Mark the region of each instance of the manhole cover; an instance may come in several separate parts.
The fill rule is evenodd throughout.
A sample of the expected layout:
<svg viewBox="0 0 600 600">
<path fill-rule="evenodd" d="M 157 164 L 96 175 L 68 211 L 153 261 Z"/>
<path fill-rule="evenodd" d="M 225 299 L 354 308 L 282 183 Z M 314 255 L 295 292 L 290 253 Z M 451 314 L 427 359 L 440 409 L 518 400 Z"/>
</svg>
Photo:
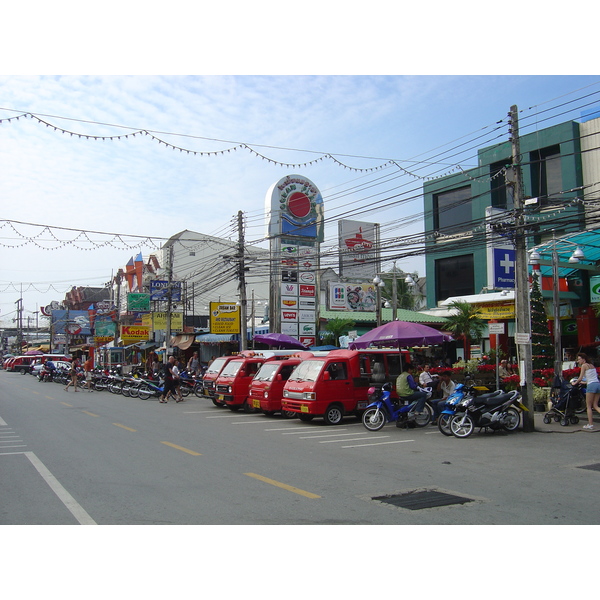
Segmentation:
<svg viewBox="0 0 600 600">
<path fill-rule="evenodd" d="M 600 463 L 597 463 L 595 464 L 588 465 L 577 467 L 583 469 L 596 471 L 600 471 Z"/>
<path fill-rule="evenodd" d="M 457 504 L 463 504 L 474 501 L 473 499 L 460 496 L 432 490 L 409 492 L 401 494 L 389 495 L 374 497 L 372 499 L 398 507 L 413 510 L 417 510 Z"/>
</svg>

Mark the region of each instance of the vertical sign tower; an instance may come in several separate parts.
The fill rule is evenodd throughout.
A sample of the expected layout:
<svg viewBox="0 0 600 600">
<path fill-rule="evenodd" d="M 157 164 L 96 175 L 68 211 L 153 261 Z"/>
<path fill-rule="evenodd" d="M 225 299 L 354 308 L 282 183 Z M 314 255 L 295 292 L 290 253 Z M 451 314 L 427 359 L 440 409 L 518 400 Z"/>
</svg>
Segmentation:
<svg viewBox="0 0 600 600">
<path fill-rule="evenodd" d="M 302 175 L 287 175 L 271 186 L 267 192 L 265 203 L 267 219 L 267 234 L 270 239 L 270 284 L 269 319 L 270 331 L 288 334 L 298 339 L 307 346 L 316 345 L 317 339 L 319 296 L 319 286 L 318 277 L 320 244 L 323 240 L 323 200 L 320 191 L 312 181 Z"/>
</svg>

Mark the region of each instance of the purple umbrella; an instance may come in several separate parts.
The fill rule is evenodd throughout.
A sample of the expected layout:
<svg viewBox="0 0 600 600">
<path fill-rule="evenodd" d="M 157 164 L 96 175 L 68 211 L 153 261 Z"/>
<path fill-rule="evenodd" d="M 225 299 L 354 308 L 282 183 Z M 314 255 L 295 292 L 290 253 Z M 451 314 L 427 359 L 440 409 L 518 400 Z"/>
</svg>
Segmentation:
<svg viewBox="0 0 600 600">
<path fill-rule="evenodd" d="M 38 350 L 29 350 L 24 354 L 28 356 L 37 355 L 43 355 L 43 352 Z"/>
<path fill-rule="evenodd" d="M 284 349 L 302 349 L 306 351 L 307 347 L 294 337 L 285 334 L 277 333 L 270 333 L 266 334 L 256 334 L 253 338 L 255 342 L 263 343 L 271 347 L 276 347 Z"/>
<path fill-rule="evenodd" d="M 391 321 L 366 333 L 349 344 L 350 349 L 363 349 L 372 346 L 385 346 L 392 347 L 413 346 L 421 346 L 441 343 L 452 340 L 453 338 L 431 327 L 417 323 L 401 321 Z"/>
</svg>

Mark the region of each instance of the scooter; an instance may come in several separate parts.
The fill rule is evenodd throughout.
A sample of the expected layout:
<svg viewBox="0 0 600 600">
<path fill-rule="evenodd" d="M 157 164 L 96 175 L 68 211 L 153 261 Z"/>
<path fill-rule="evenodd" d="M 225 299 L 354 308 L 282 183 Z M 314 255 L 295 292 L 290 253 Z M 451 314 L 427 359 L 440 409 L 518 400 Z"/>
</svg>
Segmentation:
<svg viewBox="0 0 600 600">
<path fill-rule="evenodd" d="M 455 391 L 447 397 L 443 404 L 443 409 L 441 410 L 437 420 L 438 428 L 443 435 L 450 436 L 454 435 L 450 429 L 450 422 L 452 418 L 456 413 L 455 409 L 459 402 L 461 402 L 467 394 L 472 396 L 473 392 L 472 385 L 457 383 L 455 389 Z"/>
<path fill-rule="evenodd" d="M 370 387 L 368 391 L 368 398 L 370 402 L 362 416 L 363 425 L 370 431 L 379 431 L 387 422 L 396 421 L 399 426 L 405 424 L 408 426 L 424 427 L 428 425 L 432 416 L 432 408 L 427 402 L 422 413 L 417 413 L 411 412 L 417 401 L 409 402 L 402 402 L 402 399 L 397 405 L 392 401 L 391 396 L 392 386 L 390 382 L 384 384 L 382 388 L 374 387 Z M 431 391 L 420 388 L 420 390 L 428 392 L 428 400 L 431 396 Z"/>
<path fill-rule="evenodd" d="M 456 405 L 456 413 L 449 422 L 449 427 L 454 437 L 463 438 L 470 436 L 476 427 L 497 430 L 513 431 L 517 429 L 520 423 L 520 411 L 529 411 L 521 402 L 521 394 L 515 390 L 507 393 L 499 393 L 486 394 L 478 397 L 474 396 L 466 397 Z"/>
</svg>

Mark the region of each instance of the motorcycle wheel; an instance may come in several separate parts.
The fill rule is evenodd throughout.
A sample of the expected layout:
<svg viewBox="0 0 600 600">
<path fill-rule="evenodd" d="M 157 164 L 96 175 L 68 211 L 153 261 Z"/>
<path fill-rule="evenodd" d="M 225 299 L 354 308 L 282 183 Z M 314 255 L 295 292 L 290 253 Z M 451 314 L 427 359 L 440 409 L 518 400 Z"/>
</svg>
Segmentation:
<svg viewBox="0 0 600 600">
<path fill-rule="evenodd" d="M 183 397 L 188 397 L 191 391 L 191 390 L 189 386 L 185 384 L 184 384 L 180 386 L 181 393 Z"/>
<path fill-rule="evenodd" d="M 203 392 L 203 387 L 202 383 L 196 383 L 194 386 L 194 393 L 197 397 L 201 398 L 205 397 L 204 393 Z"/>
<path fill-rule="evenodd" d="M 462 413 L 460 414 L 454 415 L 450 421 L 450 428 L 454 436 L 460 438 L 465 438 L 471 435 L 474 430 L 474 423 L 472 418 L 466 414 Z"/>
<path fill-rule="evenodd" d="M 152 394 L 151 390 L 148 386 L 143 384 L 139 387 L 138 392 L 138 398 L 144 400 L 148 399 Z"/>
<path fill-rule="evenodd" d="M 438 418 L 438 428 L 443 435 L 449 436 L 453 436 L 452 432 L 450 428 L 450 421 L 454 415 L 446 414 L 441 414 Z"/>
<path fill-rule="evenodd" d="M 215 398 L 211 398 L 212 401 L 215 406 L 220 407 L 225 407 L 226 405 L 225 403 L 220 401 Z"/>
<path fill-rule="evenodd" d="M 426 403 L 424 409 L 421 413 L 416 413 L 414 421 L 413 421 L 416 427 L 423 427 L 427 426 L 430 422 L 432 417 L 432 411 L 431 407 Z"/>
<path fill-rule="evenodd" d="M 372 407 L 366 410 L 363 414 L 362 418 L 362 422 L 365 428 L 370 431 L 379 431 L 385 425 L 386 419 L 384 412 L 380 409 Z"/>
<path fill-rule="evenodd" d="M 503 427 L 506 431 L 515 431 L 519 427 L 520 421 L 520 413 L 513 407 L 508 408 Z"/>
</svg>

